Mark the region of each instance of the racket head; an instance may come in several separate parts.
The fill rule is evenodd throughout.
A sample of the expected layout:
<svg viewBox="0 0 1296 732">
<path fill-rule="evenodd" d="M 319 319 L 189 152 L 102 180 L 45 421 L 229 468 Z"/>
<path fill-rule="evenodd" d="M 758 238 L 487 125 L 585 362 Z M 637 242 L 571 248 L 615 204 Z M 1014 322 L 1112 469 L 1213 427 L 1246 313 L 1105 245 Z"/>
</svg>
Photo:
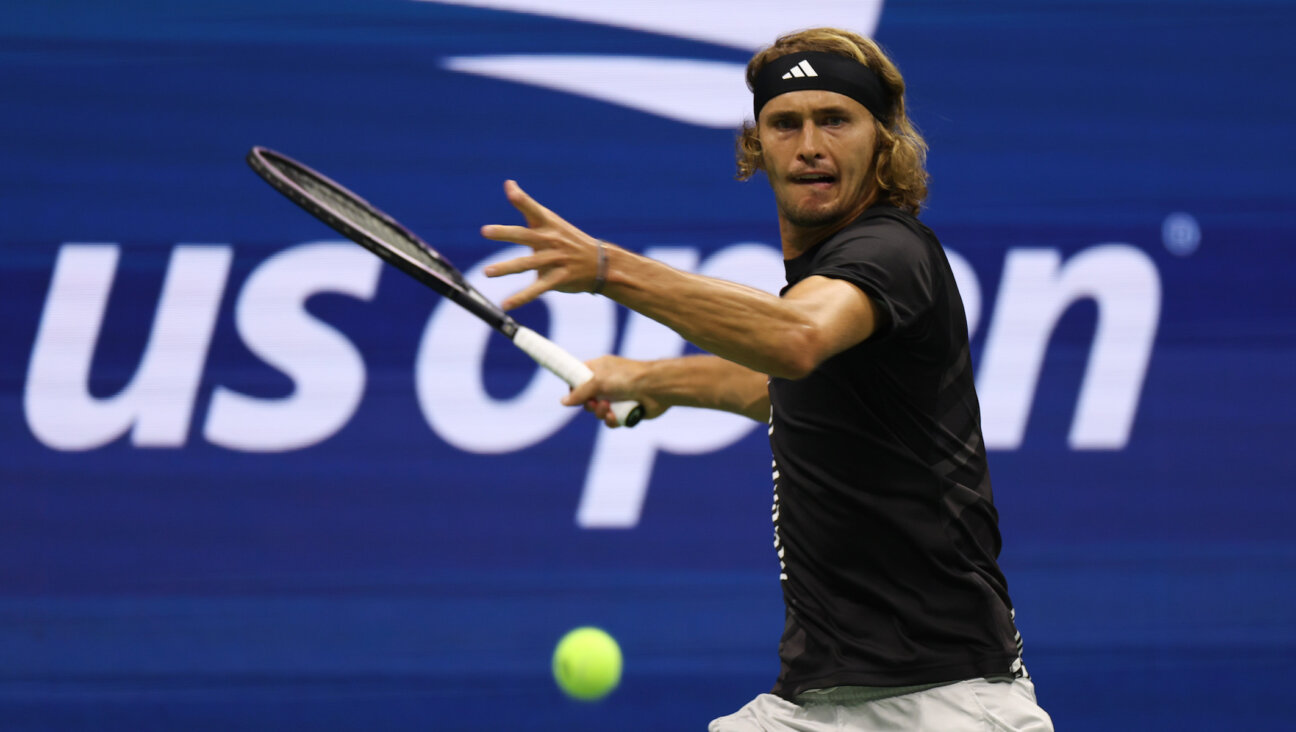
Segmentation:
<svg viewBox="0 0 1296 732">
<path fill-rule="evenodd" d="M 338 232 L 369 250 L 407 274 L 468 309 L 496 329 L 511 337 L 517 326 L 514 320 L 473 288 L 455 267 L 437 251 L 394 219 L 345 187 L 299 161 L 265 147 L 255 146 L 247 154 L 247 163 L 258 175 L 287 198 Z"/>
</svg>

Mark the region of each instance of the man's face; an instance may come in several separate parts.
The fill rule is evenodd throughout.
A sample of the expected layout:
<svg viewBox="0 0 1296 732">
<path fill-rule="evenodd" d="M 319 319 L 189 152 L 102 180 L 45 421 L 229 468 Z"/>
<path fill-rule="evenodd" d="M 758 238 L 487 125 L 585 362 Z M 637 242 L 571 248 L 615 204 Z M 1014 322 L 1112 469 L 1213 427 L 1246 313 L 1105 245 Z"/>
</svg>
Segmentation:
<svg viewBox="0 0 1296 732">
<path fill-rule="evenodd" d="M 876 132 L 872 114 L 858 102 L 842 94 L 820 90 L 804 90 L 782 94 L 771 99 L 761 111 L 758 128 L 764 164 L 782 217 L 787 223 L 799 228 L 819 228 L 857 216 L 868 204 Z"/>
</svg>

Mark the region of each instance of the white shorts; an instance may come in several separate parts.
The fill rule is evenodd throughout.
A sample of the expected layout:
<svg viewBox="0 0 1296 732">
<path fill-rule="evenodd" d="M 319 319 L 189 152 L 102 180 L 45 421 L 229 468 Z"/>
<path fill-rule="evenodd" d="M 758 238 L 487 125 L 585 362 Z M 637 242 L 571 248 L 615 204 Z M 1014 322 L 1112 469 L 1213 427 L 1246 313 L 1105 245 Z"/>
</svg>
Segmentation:
<svg viewBox="0 0 1296 732">
<path fill-rule="evenodd" d="M 854 730 L 909 732 L 929 730 L 935 732 L 1053 732 L 1051 717 L 1037 703 L 1032 682 L 1026 679 L 1004 680 L 974 679 L 893 697 L 857 702 L 848 701 L 850 694 L 832 693 L 848 691 L 848 687 L 802 695 L 796 704 L 771 694 L 762 694 L 735 713 L 712 721 L 708 732 L 773 732 L 778 731 L 819 732 Z"/>
</svg>

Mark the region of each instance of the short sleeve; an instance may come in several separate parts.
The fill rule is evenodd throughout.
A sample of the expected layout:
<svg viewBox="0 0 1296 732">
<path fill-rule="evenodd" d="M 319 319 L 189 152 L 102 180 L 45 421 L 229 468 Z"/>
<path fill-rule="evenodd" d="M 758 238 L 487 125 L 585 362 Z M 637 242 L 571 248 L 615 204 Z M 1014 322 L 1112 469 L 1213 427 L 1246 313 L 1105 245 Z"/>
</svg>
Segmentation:
<svg viewBox="0 0 1296 732">
<path fill-rule="evenodd" d="M 823 249 L 806 276 L 817 275 L 850 282 L 870 296 L 887 317 L 885 329 L 877 335 L 882 337 L 907 330 L 932 308 L 934 297 L 934 275 L 930 249 L 920 237 L 902 225 L 883 220 L 882 225 L 863 227 L 852 232 L 850 236 Z"/>
</svg>

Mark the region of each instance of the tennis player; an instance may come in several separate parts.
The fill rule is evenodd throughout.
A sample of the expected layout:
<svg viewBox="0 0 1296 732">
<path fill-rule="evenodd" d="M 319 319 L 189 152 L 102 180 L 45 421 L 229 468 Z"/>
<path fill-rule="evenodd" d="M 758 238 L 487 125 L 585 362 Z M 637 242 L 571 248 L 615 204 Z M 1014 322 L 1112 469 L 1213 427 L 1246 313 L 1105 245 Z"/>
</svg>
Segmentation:
<svg viewBox="0 0 1296 732">
<path fill-rule="evenodd" d="M 874 42 L 846 30 L 815 29 L 784 36 L 750 60 L 747 70 L 755 123 L 744 126 L 738 146 L 739 178 L 764 170 L 775 193 L 787 281 L 780 296 L 682 271 L 597 240 L 537 203 L 510 180 L 505 194 L 525 216 L 526 226 L 485 226 L 484 237 L 530 246 L 531 254 L 488 268 L 490 277 L 535 270 L 537 280 L 503 303 L 514 308 L 550 290 L 600 293 L 663 323 L 711 354 L 648 362 L 606 356 L 589 363 L 596 377 L 566 397 L 608 421 L 609 400 L 639 400 L 651 419 L 675 404 L 720 409 L 769 423 L 773 457 L 775 542 L 786 609 L 780 672 L 772 691 L 710 724 L 710 730 L 1052 730 L 1023 664 L 1007 583 L 996 562 L 1001 545 L 982 435 L 963 305 L 950 267 L 936 236 L 915 217 L 926 194 L 925 143 L 905 115 L 903 77 Z"/>
</svg>

